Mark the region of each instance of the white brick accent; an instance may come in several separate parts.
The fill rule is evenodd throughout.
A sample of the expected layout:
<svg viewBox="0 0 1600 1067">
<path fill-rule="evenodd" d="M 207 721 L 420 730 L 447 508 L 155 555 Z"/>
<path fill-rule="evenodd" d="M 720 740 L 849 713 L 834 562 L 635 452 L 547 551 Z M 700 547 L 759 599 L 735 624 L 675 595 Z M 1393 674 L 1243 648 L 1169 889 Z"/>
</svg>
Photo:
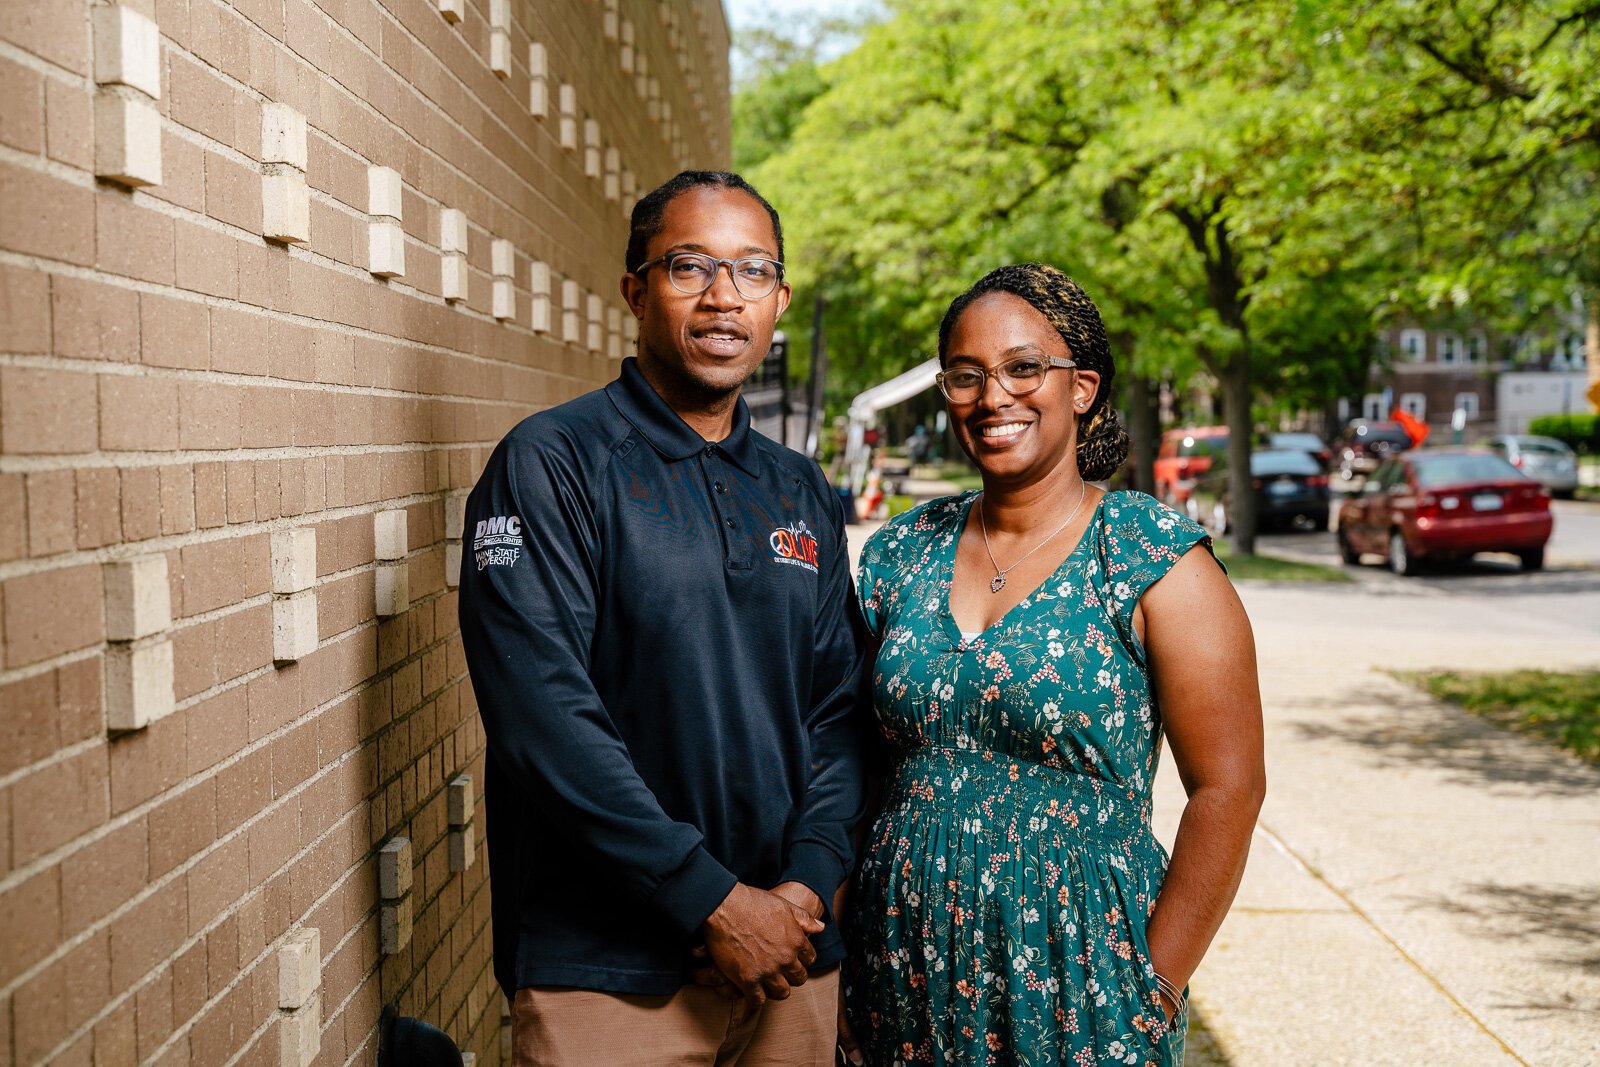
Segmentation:
<svg viewBox="0 0 1600 1067">
<path fill-rule="evenodd" d="M 530 277 L 529 286 L 531 293 L 535 296 L 550 297 L 552 289 L 551 272 L 549 264 L 534 259 L 530 264 Z"/>
<path fill-rule="evenodd" d="M 452 208 L 442 208 L 440 212 L 440 251 L 447 253 L 465 253 L 468 249 L 468 222 L 463 210 Z"/>
<path fill-rule="evenodd" d="M 538 333 L 549 333 L 552 327 L 552 306 L 550 297 L 536 295 L 531 298 L 531 328 Z"/>
<path fill-rule="evenodd" d="M 620 310 L 614 306 L 607 309 L 607 357 L 613 359 L 619 359 L 622 355 L 621 317 Z"/>
<path fill-rule="evenodd" d="M 637 199 L 637 189 L 635 177 L 631 169 L 626 169 L 622 172 L 621 203 L 622 210 L 625 216 L 631 216 L 632 209 Z"/>
<path fill-rule="evenodd" d="M 509 239 L 499 238 L 493 241 L 491 247 L 491 273 L 498 277 L 513 277 L 515 272 L 515 249 L 513 244 Z"/>
<path fill-rule="evenodd" d="M 315 530 L 308 528 L 275 531 L 270 538 L 272 578 L 271 592 L 278 594 L 291 594 L 310 589 L 315 583 L 317 574 L 316 553 L 317 540 Z"/>
<path fill-rule="evenodd" d="M 534 78 L 530 80 L 529 93 L 529 107 L 530 113 L 535 119 L 543 120 L 549 117 L 549 92 L 547 80 L 540 78 Z"/>
<path fill-rule="evenodd" d="M 469 495 L 468 491 L 462 490 L 449 493 L 444 499 L 445 521 L 445 535 L 446 539 L 459 540 L 464 536 L 465 518 L 465 510 Z"/>
<path fill-rule="evenodd" d="M 452 829 L 448 834 L 449 868 L 452 873 L 459 873 L 469 869 L 475 858 L 475 843 L 476 839 L 475 828 L 470 824 Z"/>
<path fill-rule="evenodd" d="M 604 347 L 603 328 L 603 301 L 597 293 L 589 293 L 586 300 L 587 320 L 586 347 L 597 354 L 601 353 Z"/>
<path fill-rule="evenodd" d="M 441 296 L 447 301 L 463 301 L 467 299 L 469 272 L 465 255 L 458 253 L 446 253 L 441 256 L 440 264 L 441 276 Z"/>
<path fill-rule="evenodd" d="M 301 171 L 307 169 L 307 123 L 304 115 L 285 104 L 278 102 L 269 102 L 263 106 L 262 121 L 262 164 L 285 164 Z"/>
<path fill-rule="evenodd" d="M 505 321 L 515 319 L 515 298 L 514 285 L 511 279 L 507 277 L 496 277 L 493 282 L 492 297 L 492 316 L 498 320 Z"/>
<path fill-rule="evenodd" d="M 559 143 L 561 148 L 566 151 L 576 151 L 578 147 L 578 130 L 576 108 L 576 95 L 574 86 L 569 83 L 561 83 L 558 94 L 560 118 Z"/>
<path fill-rule="evenodd" d="M 475 795 L 473 789 L 473 780 L 471 774 L 459 774 L 447 783 L 447 813 L 449 825 L 454 829 L 464 826 L 472 821 L 475 813 Z"/>
<path fill-rule="evenodd" d="M 380 897 L 386 900 L 397 900 L 409 894 L 413 884 L 413 864 L 410 840 L 400 835 L 386 841 L 380 849 L 378 855 Z"/>
<path fill-rule="evenodd" d="M 278 954 L 279 992 L 279 1007 L 288 1010 L 299 1010 L 310 1002 L 321 984 L 321 962 L 320 931 L 316 928 L 303 928 L 288 937 L 280 947 Z"/>
<path fill-rule="evenodd" d="M 382 565 L 375 571 L 375 592 L 376 614 L 381 617 L 393 617 L 404 613 L 409 607 L 409 592 L 408 565 L 402 562 Z"/>
<path fill-rule="evenodd" d="M 581 339 L 582 328 L 579 314 L 575 311 L 564 311 L 562 317 L 562 341 L 568 343 L 578 343 Z"/>
<path fill-rule="evenodd" d="M 511 75 L 511 42 L 509 33 L 504 29 L 492 29 L 490 35 L 490 53 L 489 64 L 492 72 L 499 78 L 506 79 Z"/>
<path fill-rule="evenodd" d="M 321 997 L 314 997 L 305 1007 L 293 1012 L 280 1012 L 278 1017 L 279 1039 L 279 1067 L 310 1067 L 320 1053 L 321 1015 Z"/>
<path fill-rule="evenodd" d="M 447 542 L 445 548 L 445 581 L 448 588 L 458 588 L 463 556 L 463 550 L 460 542 Z"/>
<path fill-rule="evenodd" d="M 97 176 L 133 187 L 162 184 L 161 119 L 155 107 L 149 103 L 102 92 L 95 100 L 95 148 Z"/>
<path fill-rule="evenodd" d="M 406 509 L 396 508 L 377 511 L 373 514 L 374 532 L 374 553 L 377 560 L 403 560 L 409 552 L 407 514 Z"/>
<path fill-rule="evenodd" d="M 374 165 L 368 167 L 368 214 L 402 220 L 402 181 L 398 172 L 392 168 Z"/>
<path fill-rule="evenodd" d="M 580 309 L 580 287 L 575 279 L 563 279 L 562 286 L 562 303 L 564 310 L 576 312 Z"/>
<path fill-rule="evenodd" d="M 620 154 L 618 149 L 613 146 L 605 149 L 604 160 L 604 196 L 609 201 L 617 201 L 620 197 Z"/>
<path fill-rule="evenodd" d="M 460 22 L 464 16 L 464 0 L 436 0 L 440 14 L 448 22 L 454 24 Z"/>
<path fill-rule="evenodd" d="M 599 179 L 602 175 L 601 141 L 599 124 L 597 120 L 591 118 L 585 120 L 584 127 L 585 152 L 584 157 L 585 176 L 592 179 Z"/>
<path fill-rule="evenodd" d="M 607 41 L 614 42 L 619 39 L 619 16 L 617 0 L 605 0 L 603 16 L 603 35 Z"/>
<path fill-rule="evenodd" d="M 159 31 L 154 21 L 128 6 L 95 6 L 93 14 L 96 83 L 128 85 L 154 99 L 160 99 L 160 56 Z"/>
<path fill-rule="evenodd" d="M 289 663 L 304 659 L 316 651 L 319 641 L 318 605 L 315 591 L 310 589 L 290 595 L 273 597 L 273 656 L 275 663 Z"/>
<path fill-rule="evenodd" d="M 173 651 L 170 638 L 147 644 L 115 644 L 109 647 L 105 657 L 106 702 L 108 727 L 114 731 L 137 730 L 171 714 L 174 709 L 173 668 Z"/>
<path fill-rule="evenodd" d="M 378 218 L 371 221 L 368 226 L 369 244 L 368 254 L 369 272 L 380 277 L 392 277 L 405 275 L 404 250 L 404 233 L 400 223 L 392 218 Z"/>
<path fill-rule="evenodd" d="M 492 29 L 509 30 L 511 24 L 510 15 L 509 0 L 489 0 L 489 22 Z"/>
<path fill-rule="evenodd" d="M 477 1067 L 476 1054 L 471 1052 L 463 1052 L 461 1055 L 461 1067 Z"/>
<path fill-rule="evenodd" d="M 172 625 L 171 599 L 166 555 L 155 554 L 126 561 L 106 564 L 104 568 L 105 616 L 106 637 L 113 641 L 132 641 L 168 630 Z"/>
<path fill-rule="evenodd" d="M 530 77 L 541 79 L 548 78 L 549 74 L 548 51 L 545 45 L 539 42 L 529 42 L 528 64 Z"/>
<path fill-rule="evenodd" d="M 309 190 L 304 177 L 297 172 L 290 172 L 262 175 L 262 236 L 269 240 L 287 244 L 305 243 L 309 241 Z"/>
<path fill-rule="evenodd" d="M 408 896 L 396 902 L 382 904 L 380 915 L 380 948 L 382 953 L 386 955 L 398 954 L 408 946 L 412 935 L 412 899 Z"/>
<path fill-rule="evenodd" d="M 636 95 L 642 100 L 647 99 L 648 79 L 648 55 L 640 50 L 636 55 L 634 86 Z"/>
<path fill-rule="evenodd" d="M 638 320 L 634 317 L 631 312 L 624 318 L 624 337 L 630 349 L 637 340 L 638 334 Z"/>
<path fill-rule="evenodd" d="M 620 70 L 627 75 L 633 73 L 635 65 L 634 28 L 632 21 L 624 19 L 621 23 L 621 46 L 619 60 Z"/>
</svg>

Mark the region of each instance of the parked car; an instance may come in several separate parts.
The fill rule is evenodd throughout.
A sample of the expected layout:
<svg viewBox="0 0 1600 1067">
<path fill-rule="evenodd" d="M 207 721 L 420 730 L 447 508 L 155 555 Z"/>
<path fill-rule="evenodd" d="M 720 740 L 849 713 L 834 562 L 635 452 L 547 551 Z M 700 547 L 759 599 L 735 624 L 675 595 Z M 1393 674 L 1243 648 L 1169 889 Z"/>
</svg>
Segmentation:
<svg viewBox="0 0 1600 1067">
<path fill-rule="evenodd" d="M 1269 449 L 1254 452 L 1250 457 L 1251 480 L 1258 530 L 1291 525 L 1324 531 L 1329 525 L 1329 481 L 1324 469 L 1314 456 L 1299 450 Z M 1233 508 L 1228 465 L 1225 455 L 1217 458 L 1208 470 L 1196 480 L 1185 504 L 1188 515 L 1216 536 L 1229 532 Z"/>
<path fill-rule="evenodd" d="M 1491 451 L 1452 448 L 1411 451 L 1385 460 L 1356 494 L 1342 501 L 1338 515 L 1338 545 L 1345 564 L 1358 564 L 1363 553 L 1383 554 L 1397 574 L 1415 574 L 1427 560 L 1468 557 L 1477 552 L 1497 551 L 1515 553 L 1526 571 L 1540 569 L 1553 526 L 1548 489 Z"/>
<path fill-rule="evenodd" d="M 1266 448 L 1278 450 L 1294 450 L 1304 452 L 1313 456 L 1326 468 L 1331 464 L 1332 450 L 1317 434 L 1308 432 L 1274 432 L 1267 435 Z"/>
<path fill-rule="evenodd" d="M 1408 450 L 1412 444 L 1411 438 L 1399 423 L 1368 420 L 1352 420 L 1334 443 L 1333 454 L 1341 474 L 1345 477 L 1373 472 L 1388 455 Z"/>
<path fill-rule="evenodd" d="M 1578 488 L 1578 470 L 1576 453 L 1562 441 L 1553 438 L 1529 435 L 1501 435 L 1489 439 L 1488 446 L 1522 472 L 1543 483 L 1554 496 L 1571 499 Z"/>
<path fill-rule="evenodd" d="M 1163 433 L 1153 465 L 1154 497 L 1176 507 L 1184 502 L 1194 481 L 1210 467 L 1214 457 L 1227 454 L 1229 436 L 1226 425 L 1175 429 Z"/>
</svg>

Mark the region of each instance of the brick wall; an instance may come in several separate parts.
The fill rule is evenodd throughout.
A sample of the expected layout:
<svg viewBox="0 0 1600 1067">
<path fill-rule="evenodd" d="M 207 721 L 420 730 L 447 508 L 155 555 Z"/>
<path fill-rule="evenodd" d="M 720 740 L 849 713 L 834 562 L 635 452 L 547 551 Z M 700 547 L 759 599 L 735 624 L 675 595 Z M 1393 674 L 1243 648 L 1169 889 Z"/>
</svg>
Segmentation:
<svg viewBox="0 0 1600 1067">
<path fill-rule="evenodd" d="M 616 289 L 631 199 L 684 166 L 724 165 L 728 157 L 727 29 L 717 0 L 133 0 L 5 0 L 0 22 L 0 1064 L 371 1063 L 382 1006 L 437 1023 L 484 1064 L 501 1059 L 501 1000 L 490 973 L 488 891 L 479 812 L 484 749 L 455 623 L 460 504 L 494 442 L 523 415 L 609 381 L 633 331 Z"/>
</svg>

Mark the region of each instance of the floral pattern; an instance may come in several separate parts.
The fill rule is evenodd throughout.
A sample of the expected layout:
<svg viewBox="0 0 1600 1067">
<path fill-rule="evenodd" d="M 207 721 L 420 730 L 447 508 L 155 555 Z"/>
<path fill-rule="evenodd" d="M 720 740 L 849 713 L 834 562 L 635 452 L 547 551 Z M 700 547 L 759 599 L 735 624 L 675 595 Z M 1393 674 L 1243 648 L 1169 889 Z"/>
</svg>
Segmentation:
<svg viewBox="0 0 1600 1067">
<path fill-rule="evenodd" d="M 1103 497 L 1081 541 L 1051 576 L 993 627 L 964 641 L 947 607 L 957 545 L 976 493 L 932 501 L 890 522 L 866 544 L 857 585 L 867 625 L 881 643 L 873 674 L 876 712 L 895 763 L 852 895 L 845 986 L 847 1008 L 869 1064 L 1039 1064 L 1168 1067 L 1182 1063 L 1184 1018 L 1166 1027 L 1144 938 L 1168 859 L 1150 831 L 1151 790 L 1160 750 L 1162 724 L 1131 615 L 1141 595 L 1194 545 L 1210 541 L 1197 525 L 1144 494 L 1117 492 Z"/>
</svg>

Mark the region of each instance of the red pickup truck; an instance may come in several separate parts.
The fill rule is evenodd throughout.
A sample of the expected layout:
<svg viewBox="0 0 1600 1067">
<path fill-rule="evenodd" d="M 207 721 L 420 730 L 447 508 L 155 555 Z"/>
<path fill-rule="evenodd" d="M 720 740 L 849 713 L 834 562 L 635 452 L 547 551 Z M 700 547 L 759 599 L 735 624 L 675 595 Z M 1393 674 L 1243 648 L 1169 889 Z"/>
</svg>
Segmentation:
<svg viewBox="0 0 1600 1067">
<path fill-rule="evenodd" d="M 1229 437 L 1226 425 L 1174 429 L 1163 434 L 1153 466 L 1154 496 L 1170 505 L 1176 506 L 1185 502 L 1197 478 L 1211 467 L 1214 456 L 1227 453 Z"/>
</svg>

